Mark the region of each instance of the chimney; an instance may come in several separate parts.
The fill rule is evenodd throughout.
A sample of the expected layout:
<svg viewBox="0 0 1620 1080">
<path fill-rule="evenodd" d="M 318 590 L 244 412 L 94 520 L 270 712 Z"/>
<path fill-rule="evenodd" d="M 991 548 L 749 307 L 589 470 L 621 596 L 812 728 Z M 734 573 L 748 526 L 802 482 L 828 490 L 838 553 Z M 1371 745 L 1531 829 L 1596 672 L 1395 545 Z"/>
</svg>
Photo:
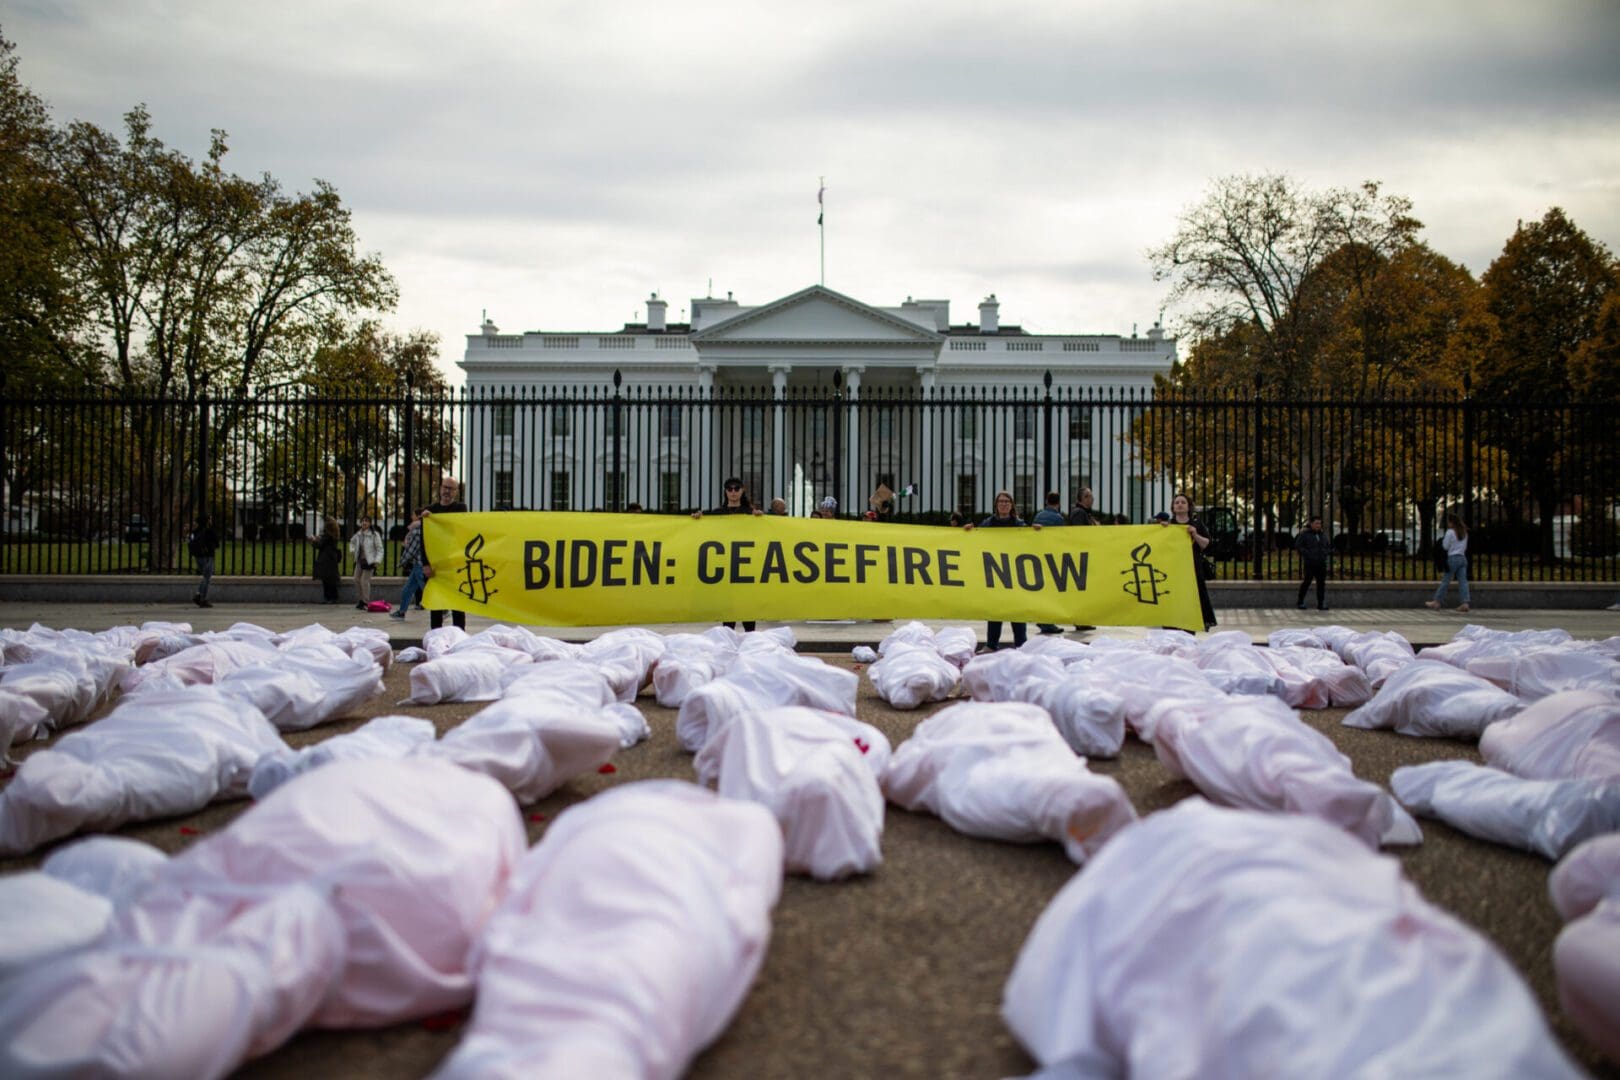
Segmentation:
<svg viewBox="0 0 1620 1080">
<path fill-rule="evenodd" d="M 979 327 L 981 334 L 998 334 L 999 326 L 998 312 L 999 304 L 994 294 L 989 294 L 979 305 L 980 322 Z"/>
<path fill-rule="evenodd" d="M 1146 335 L 1148 339 L 1156 342 L 1164 339 L 1165 335 L 1160 321 L 1156 321 Z"/>
<path fill-rule="evenodd" d="M 649 333 L 663 333 L 666 328 L 666 316 L 667 302 L 662 300 L 655 291 L 650 296 L 646 304 L 647 310 L 647 329 Z"/>
<path fill-rule="evenodd" d="M 495 336 L 499 333 L 497 325 L 488 317 L 486 311 L 484 320 L 481 328 L 481 332 L 484 336 L 489 337 Z"/>
</svg>

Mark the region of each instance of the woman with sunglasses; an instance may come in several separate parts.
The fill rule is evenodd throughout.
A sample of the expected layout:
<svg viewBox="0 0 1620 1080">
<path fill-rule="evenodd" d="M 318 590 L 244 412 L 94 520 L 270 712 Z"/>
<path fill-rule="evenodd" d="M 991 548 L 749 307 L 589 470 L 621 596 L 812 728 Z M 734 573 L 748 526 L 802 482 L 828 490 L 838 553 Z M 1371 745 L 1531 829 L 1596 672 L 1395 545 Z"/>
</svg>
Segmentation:
<svg viewBox="0 0 1620 1080">
<path fill-rule="evenodd" d="M 993 503 L 993 513 L 978 524 L 978 528 L 1009 527 L 1026 527 L 1031 525 L 1018 516 L 1011 493 L 1005 490 L 996 492 Z M 1002 621 L 987 622 L 986 642 L 981 651 L 993 652 L 1001 648 Z M 1024 646 L 1027 635 L 1027 624 L 1022 622 L 1012 622 L 1014 648 Z M 970 522 L 963 525 L 964 531 L 972 531 L 976 526 Z M 1033 529 L 1038 532 L 1043 526 L 1034 523 Z"/>
<path fill-rule="evenodd" d="M 754 516 L 762 516 L 764 511 L 752 505 L 742 481 L 738 478 L 734 477 L 725 480 L 723 484 L 723 503 L 707 512 L 712 515 L 750 514 Z M 746 621 L 741 624 L 745 632 L 755 631 L 755 621 Z M 692 513 L 693 520 L 702 519 L 705 511 L 697 510 Z M 721 625 L 735 629 L 736 622 L 725 622 Z"/>
</svg>

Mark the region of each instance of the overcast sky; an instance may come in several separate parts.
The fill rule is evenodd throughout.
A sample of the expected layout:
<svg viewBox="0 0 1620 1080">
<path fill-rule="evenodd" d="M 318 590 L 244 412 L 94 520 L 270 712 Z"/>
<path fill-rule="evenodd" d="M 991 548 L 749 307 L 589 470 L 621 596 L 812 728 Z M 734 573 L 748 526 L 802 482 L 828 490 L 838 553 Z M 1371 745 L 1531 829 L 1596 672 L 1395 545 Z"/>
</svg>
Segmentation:
<svg viewBox="0 0 1620 1080">
<path fill-rule="evenodd" d="M 200 158 L 212 127 L 229 132 L 235 172 L 270 172 L 291 190 L 330 180 L 350 207 L 365 248 L 380 254 L 401 285 L 394 327 L 437 330 L 450 371 L 485 309 L 503 330 L 606 330 L 643 317 L 648 292 L 661 291 L 673 320 L 710 286 L 749 305 L 770 301 L 818 280 L 817 176 L 826 175 L 826 285 L 872 304 L 896 305 L 907 296 L 951 299 L 953 322 L 976 321 L 978 299 L 996 292 L 1002 320 L 1042 333 L 1145 331 L 1164 301 L 1144 258 L 1218 175 L 1280 171 L 1318 189 L 1373 179 L 1412 199 L 1430 245 L 1481 273 L 1516 226 L 1556 205 L 1612 249 L 1620 249 L 1620 3 L 1504 0 L 1325 3 L 1013 2 L 702 3 L 284 0 L 280 4 L 162 0 L 4 0 L 0 31 L 17 44 L 23 80 L 48 102 L 58 123 L 83 118 L 114 129 L 129 106 L 145 101 L 160 139 Z"/>
</svg>

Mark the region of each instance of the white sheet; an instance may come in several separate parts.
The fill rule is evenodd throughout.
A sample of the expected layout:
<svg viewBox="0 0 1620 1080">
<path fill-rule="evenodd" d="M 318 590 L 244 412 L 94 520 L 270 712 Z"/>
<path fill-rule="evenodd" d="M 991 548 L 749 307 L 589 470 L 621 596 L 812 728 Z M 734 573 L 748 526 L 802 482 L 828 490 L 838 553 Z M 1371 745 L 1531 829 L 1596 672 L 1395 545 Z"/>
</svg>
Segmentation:
<svg viewBox="0 0 1620 1080">
<path fill-rule="evenodd" d="M 1488 764 L 1521 777 L 1547 779 L 1620 777 L 1620 700 L 1601 690 L 1576 690 L 1552 694 L 1537 701 L 1522 712 L 1489 725 L 1480 737 L 1480 750 Z"/>
<path fill-rule="evenodd" d="M 782 826 L 786 871 L 829 881 L 874 870 L 880 863 L 885 800 L 858 737 L 851 737 L 838 715 L 799 706 L 725 716 L 711 724 L 708 738 L 692 762 L 701 783 L 714 782 L 719 795 L 758 803 L 768 808 Z M 866 747 L 884 737 L 871 728 Z"/>
<path fill-rule="evenodd" d="M 1579 1075 L 1553 1038 L 1518 974 L 1481 935 L 1426 901 L 1401 875 L 1397 861 L 1375 855 L 1349 835 L 1310 817 L 1221 809 L 1194 798 L 1124 829 L 1057 894 L 1027 938 L 1003 993 L 1002 1016 L 1018 1039 L 1050 1077 L 1250 1078 L 1264 1076 L 1573 1077 Z"/>
<path fill-rule="evenodd" d="M 354 731 L 334 736 L 297 750 L 288 747 L 267 753 L 258 760 L 249 776 L 248 791 L 255 800 L 262 800 L 278 787 L 302 773 L 340 761 L 349 761 L 405 757 L 420 748 L 434 742 L 436 735 L 434 724 L 427 719 L 400 715 L 387 715 L 374 718 Z"/>
<path fill-rule="evenodd" d="M 478 983 L 477 1002 L 464 1039 L 434 1075 L 445 1078 L 502 1076 L 671 1078 L 681 1075 L 698 1052 L 721 1033 L 740 1005 L 763 960 L 770 935 L 770 912 L 779 897 L 783 854 L 779 826 L 768 810 L 754 803 L 725 799 L 692 785 L 663 780 L 622 786 L 563 812 L 517 870 L 508 897 L 491 919 L 471 959 Z"/>
<path fill-rule="evenodd" d="M 780 706 L 800 705 L 854 716 L 859 677 L 852 671 L 830 665 L 813 657 L 777 654 L 742 657 L 726 675 L 695 689 L 681 706 L 676 721 L 676 734 L 684 750 L 695 753 L 705 742 L 710 723 L 722 715 L 761 711 Z"/>
<path fill-rule="evenodd" d="M 928 809 L 960 833 L 1013 842 L 1058 841 L 1075 863 L 1084 863 L 1119 829 L 1135 819 L 1135 811 L 1120 785 L 1111 778 L 1092 774 L 1062 739 L 1044 710 L 1029 704 L 965 702 L 942 709 L 919 724 L 910 738 L 897 748 L 881 783 L 888 800 L 908 810 Z"/>
<path fill-rule="evenodd" d="M 1554 861 L 1585 839 L 1620 829 L 1620 779 L 1528 780 L 1491 768 L 1462 761 L 1441 761 L 1395 769 L 1390 783 L 1399 801 L 1417 813 L 1438 818 L 1462 831 L 1486 840 L 1530 850 Z"/>
<path fill-rule="evenodd" d="M 1524 706 L 1517 698 L 1485 680 L 1438 661 L 1416 659 L 1389 676 L 1372 699 L 1346 716 L 1343 722 L 1346 726 L 1369 729 L 1390 728 L 1405 735 L 1477 738 L 1490 723 L 1518 713 Z"/>
</svg>

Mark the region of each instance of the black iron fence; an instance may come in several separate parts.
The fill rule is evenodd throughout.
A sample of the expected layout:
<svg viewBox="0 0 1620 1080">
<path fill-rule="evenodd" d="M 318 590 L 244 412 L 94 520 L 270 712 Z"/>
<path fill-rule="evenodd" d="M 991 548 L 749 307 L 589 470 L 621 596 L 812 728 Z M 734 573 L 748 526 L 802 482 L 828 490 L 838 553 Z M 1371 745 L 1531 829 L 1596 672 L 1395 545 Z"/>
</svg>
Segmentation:
<svg viewBox="0 0 1620 1080">
<path fill-rule="evenodd" d="M 1007 489 L 1026 518 L 1055 490 L 1066 513 L 1083 487 L 1094 491 L 1094 512 L 1107 521 L 1145 522 L 1184 490 L 1212 536 L 1220 577 L 1271 581 L 1296 574 L 1293 537 L 1312 513 L 1324 516 L 1342 577 L 1393 580 L 1430 578 L 1432 546 L 1450 512 L 1470 524 L 1471 575 L 1484 580 L 1607 581 L 1617 578 L 1620 426 L 1614 405 L 1456 400 L 1304 401 L 1196 398 L 1054 388 L 844 393 L 837 387 L 799 391 L 610 386 L 360 398 L 309 397 L 284 388 L 247 399 L 90 397 L 0 402 L 1 572 L 88 574 L 189 571 L 184 538 L 200 513 L 212 514 L 222 539 L 217 574 L 305 575 L 313 565 L 312 538 L 331 515 L 346 538 L 366 514 L 396 543 L 414 507 L 431 501 L 441 475 L 458 477 L 473 510 L 592 510 L 684 514 L 719 503 L 723 479 L 738 476 L 761 506 L 779 498 L 800 517 L 835 499 L 839 515 L 932 526 L 987 515 L 996 490 Z"/>
</svg>

